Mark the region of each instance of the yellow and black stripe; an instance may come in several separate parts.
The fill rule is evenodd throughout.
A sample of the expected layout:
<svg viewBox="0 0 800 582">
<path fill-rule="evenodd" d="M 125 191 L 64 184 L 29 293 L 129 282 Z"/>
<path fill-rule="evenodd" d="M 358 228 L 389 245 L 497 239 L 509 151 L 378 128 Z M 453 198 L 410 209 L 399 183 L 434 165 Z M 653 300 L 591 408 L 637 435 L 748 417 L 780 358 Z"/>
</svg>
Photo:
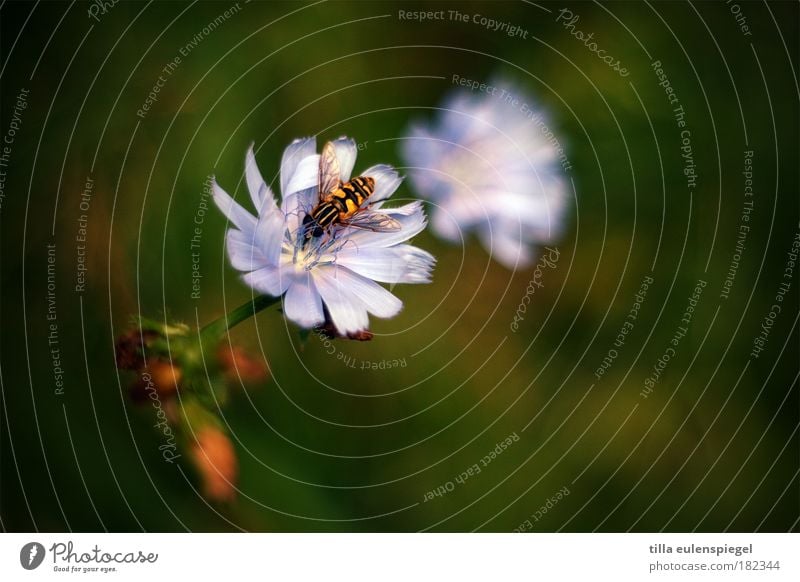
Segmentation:
<svg viewBox="0 0 800 582">
<path fill-rule="evenodd" d="M 306 238 L 321 236 L 327 227 L 337 222 L 346 220 L 354 215 L 366 199 L 374 193 L 374 178 L 359 176 L 340 186 L 323 197 L 321 203 L 312 210 L 305 218 L 303 222 L 306 227 Z M 314 224 L 313 228 L 308 227 L 312 220 Z"/>
<path fill-rule="evenodd" d="M 342 185 L 327 196 L 325 200 L 337 206 L 340 214 L 340 219 L 345 219 L 355 213 L 362 204 L 374 191 L 374 181 L 372 178 L 359 176 L 354 178 L 349 182 Z"/>
</svg>

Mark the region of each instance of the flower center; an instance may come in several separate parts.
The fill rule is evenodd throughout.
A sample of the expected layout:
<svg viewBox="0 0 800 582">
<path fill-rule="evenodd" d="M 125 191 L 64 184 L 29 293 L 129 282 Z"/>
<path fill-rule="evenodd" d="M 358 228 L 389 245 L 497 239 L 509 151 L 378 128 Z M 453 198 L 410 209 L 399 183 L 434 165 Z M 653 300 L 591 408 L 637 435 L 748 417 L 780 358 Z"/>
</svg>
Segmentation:
<svg viewBox="0 0 800 582">
<path fill-rule="evenodd" d="M 333 264 L 336 260 L 335 253 L 341 245 L 341 241 L 337 241 L 329 232 L 321 237 L 315 237 L 306 242 L 298 242 L 294 244 L 285 243 L 283 246 L 283 254 L 286 263 L 292 265 L 296 273 L 300 274 L 305 271 L 309 271 L 317 266 L 325 264 Z"/>
</svg>

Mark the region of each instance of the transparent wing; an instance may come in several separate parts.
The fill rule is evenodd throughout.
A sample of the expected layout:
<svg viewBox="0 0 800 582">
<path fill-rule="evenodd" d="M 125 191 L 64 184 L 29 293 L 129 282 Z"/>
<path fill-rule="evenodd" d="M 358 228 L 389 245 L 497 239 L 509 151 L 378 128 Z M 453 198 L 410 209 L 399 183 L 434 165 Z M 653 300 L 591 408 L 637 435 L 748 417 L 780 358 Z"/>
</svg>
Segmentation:
<svg viewBox="0 0 800 582">
<path fill-rule="evenodd" d="M 398 221 L 383 213 L 365 209 L 359 211 L 352 217 L 340 222 L 342 226 L 350 227 L 377 232 L 393 232 L 400 229 L 401 225 Z"/>
<path fill-rule="evenodd" d="M 320 157 L 319 172 L 318 179 L 319 195 L 320 199 L 335 189 L 341 184 L 340 179 L 340 168 L 335 148 L 332 142 L 327 142 L 324 146 Z"/>
</svg>

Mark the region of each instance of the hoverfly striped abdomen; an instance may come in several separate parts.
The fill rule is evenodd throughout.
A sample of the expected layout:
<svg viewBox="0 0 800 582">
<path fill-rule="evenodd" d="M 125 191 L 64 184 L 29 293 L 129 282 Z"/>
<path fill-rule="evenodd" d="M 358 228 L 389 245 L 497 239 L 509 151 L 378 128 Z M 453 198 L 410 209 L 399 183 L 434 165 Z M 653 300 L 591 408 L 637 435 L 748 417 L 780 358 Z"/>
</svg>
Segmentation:
<svg viewBox="0 0 800 582">
<path fill-rule="evenodd" d="M 353 215 L 360 208 L 364 201 L 372 195 L 375 183 L 373 178 L 359 176 L 342 185 L 338 188 L 329 194 L 329 201 L 335 204 L 338 202 L 339 220 L 345 220 Z"/>
<path fill-rule="evenodd" d="M 400 224 L 388 215 L 370 210 L 365 202 L 375 193 L 375 178 L 368 176 L 357 176 L 344 183 L 342 182 L 339 163 L 333 143 L 327 141 L 320 156 L 318 180 L 318 202 L 304 217 L 302 223 L 302 240 L 307 242 L 314 238 L 322 237 L 331 226 L 338 225 L 380 232 L 391 232 L 400 228 Z"/>
<path fill-rule="evenodd" d="M 375 180 L 370 177 L 358 176 L 327 193 L 321 194 L 321 203 L 314 208 L 303 220 L 307 238 L 321 236 L 327 227 L 336 223 L 343 222 L 354 215 L 365 201 L 374 192 Z"/>
</svg>

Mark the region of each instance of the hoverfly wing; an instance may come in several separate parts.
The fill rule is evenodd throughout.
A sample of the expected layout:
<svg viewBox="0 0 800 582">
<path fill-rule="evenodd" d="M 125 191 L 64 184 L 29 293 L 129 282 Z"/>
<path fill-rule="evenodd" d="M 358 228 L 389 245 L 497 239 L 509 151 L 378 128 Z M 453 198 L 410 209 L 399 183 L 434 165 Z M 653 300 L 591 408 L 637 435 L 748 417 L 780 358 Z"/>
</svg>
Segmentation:
<svg viewBox="0 0 800 582">
<path fill-rule="evenodd" d="M 340 223 L 344 226 L 376 232 L 394 232 L 400 229 L 401 225 L 398 221 L 383 213 L 369 210 L 361 210 L 352 217 Z"/>
<path fill-rule="evenodd" d="M 318 180 L 319 195 L 320 199 L 337 188 L 341 184 L 340 177 L 340 168 L 335 148 L 332 142 L 327 142 L 324 146 L 320 158 Z"/>
</svg>

